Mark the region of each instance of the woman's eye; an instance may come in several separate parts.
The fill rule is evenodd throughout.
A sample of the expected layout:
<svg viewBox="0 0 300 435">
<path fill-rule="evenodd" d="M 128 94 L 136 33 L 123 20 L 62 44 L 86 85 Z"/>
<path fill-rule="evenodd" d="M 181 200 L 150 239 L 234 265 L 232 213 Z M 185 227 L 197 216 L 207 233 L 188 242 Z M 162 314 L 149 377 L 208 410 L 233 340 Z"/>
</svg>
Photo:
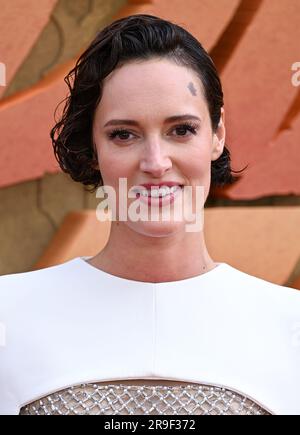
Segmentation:
<svg viewBox="0 0 300 435">
<path fill-rule="evenodd" d="M 132 134 L 126 130 L 120 129 L 116 129 L 111 132 L 110 132 L 108 136 L 110 140 L 112 140 L 116 137 L 120 135 L 123 137 L 124 140 L 124 135 L 127 136 L 125 135 Z"/>
<path fill-rule="evenodd" d="M 175 126 L 172 130 L 173 131 L 177 131 L 177 136 L 180 137 L 185 137 L 188 135 L 184 134 L 188 131 L 193 134 L 196 135 L 197 129 L 198 129 L 198 125 L 194 124 L 193 124 L 186 123 Z M 122 129 L 116 129 L 114 130 L 108 134 L 109 139 L 112 140 L 116 138 L 117 137 L 122 141 L 124 142 L 129 139 L 128 135 L 134 134 L 132 132 L 131 134 L 128 130 Z"/>
<path fill-rule="evenodd" d="M 191 132 L 191 133 L 195 135 L 197 130 L 198 126 L 194 124 L 190 124 L 186 123 L 185 124 L 179 125 L 175 127 L 175 130 L 180 131 L 186 132 L 187 130 Z M 179 134 L 179 136 L 187 136 L 184 134 Z"/>
</svg>

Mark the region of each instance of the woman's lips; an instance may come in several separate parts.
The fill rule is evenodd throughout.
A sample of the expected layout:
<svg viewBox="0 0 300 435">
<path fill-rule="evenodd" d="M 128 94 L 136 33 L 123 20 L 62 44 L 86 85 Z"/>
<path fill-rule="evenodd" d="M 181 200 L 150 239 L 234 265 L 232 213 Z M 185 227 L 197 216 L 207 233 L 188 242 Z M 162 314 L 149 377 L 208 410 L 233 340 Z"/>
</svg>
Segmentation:
<svg viewBox="0 0 300 435">
<path fill-rule="evenodd" d="M 175 192 L 171 192 L 168 194 L 162 197 L 160 196 L 158 197 L 144 196 L 137 192 L 137 198 L 139 198 L 139 200 L 145 204 L 152 206 L 162 206 L 168 204 L 172 204 L 176 198 L 181 192 L 183 187 L 179 186 L 178 185 L 178 188 Z"/>
<path fill-rule="evenodd" d="M 164 181 L 166 182 L 161 182 L 157 184 L 155 183 L 144 183 L 139 185 L 142 186 L 145 188 L 150 190 L 152 188 L 170 187 L 178 186 L 182 186 L 183 184 L 179 182 L 171 181 Z"/>
</svg>

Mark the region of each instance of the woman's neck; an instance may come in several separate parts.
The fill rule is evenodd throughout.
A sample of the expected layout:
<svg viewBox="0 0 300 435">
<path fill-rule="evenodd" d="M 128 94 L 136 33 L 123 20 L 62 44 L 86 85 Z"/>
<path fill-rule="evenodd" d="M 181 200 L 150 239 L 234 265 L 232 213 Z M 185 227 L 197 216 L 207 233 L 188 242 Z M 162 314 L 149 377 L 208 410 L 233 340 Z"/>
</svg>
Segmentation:
<svg viewBox="0 0 300 435">
<path fill-rule="evenodd" d="M 104 249 L 88 261 L 88 263 L 108 273 L 127 279 L 146 282 L 165 282 L 181 280 L 200 275 L 207 272 L 216 267 L 216 264 L 211 258 L 208 253 L 205 242 L 203 232 L 193 233 L 183 233 L 179 232 L 171 236 L 161 237 L 151 237 L 139 234 L 122 224 L 116 224 L 112 223 L 111 231 L 109 240 Z"/>
</svg>

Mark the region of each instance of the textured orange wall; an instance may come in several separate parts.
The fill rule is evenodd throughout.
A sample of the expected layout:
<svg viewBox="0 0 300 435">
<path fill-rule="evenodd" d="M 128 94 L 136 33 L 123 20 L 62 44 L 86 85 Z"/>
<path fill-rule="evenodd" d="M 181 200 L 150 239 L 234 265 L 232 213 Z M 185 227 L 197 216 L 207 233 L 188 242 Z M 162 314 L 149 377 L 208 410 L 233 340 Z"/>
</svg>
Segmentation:
<svg viewBox="0 0 300 435">
<path fill-rule="evenodd" d="M 72 62 L 42 82 L 37 83 L 35 87 L 6 99 L 0 102 L 0 126 L 1 136 L 0 183 L 2 187 L 32 179 L 42 176 L 46 172 L 55 172 L 60 170 L 54 158 L 49 135 L 50 128 L 53 124 L 53 113 L 56 106 L 66 95 L 67 90 L 63 78 L 67 71 L 73 66 Z M 205 2 L 195 0 L 189 2 L 189 8 L 185 8 L 187 3 L 177 0 L 172 3 L 172 13 L 170 13 L 170 1 L 154 1 L 150 3 L 134 2 L 119 13 L 121 17 L 133 13 L 150 13 L 179 21 L 184 25 L 190 26 L 196 34 L 199 27 L 199 17 L 202 17 L 201 34 L 202 38 L 208 47 L 213 46 L 227 24 L 238 4 L 238 0 L 221 0 L 218 8 L 213 1 L 209 5 Z M 209 23 L 209 17 L 215 21 L 216 25 L 212 27 Z"/>
<path fill-rule="evenodd" d="M 17 70 L 22 63 L 32 47 L 38 38 L 40 33 L 46 24 L 57 1 L 58 0 L 14 0 L 6 1 L 2 0 L 0 7 L 0 61 L 6 65 L 6 81 L 8 85 L 13 78 Z M 0 98 L 3 93 L 5 88 L 0 86 Z"/>
<path fill-rule="evenodd" d="M 40 82 L 29 90 L 18 94 L 3 101 L 0 105 L 1 156 L 0 163 L 1 182 L 2 186 L 6 186 L 27 180 L 34 179 L 42 176 L 45 172 L 52 173 L 56 172 L 60 169 L 53 155 L 53 150 L 49 136 L 50 130 L 54 122 L 54 110 L 57 105 L 66 95 L 65 85 L 62 79 L 62 75 L 66 73 L 65 67 L 59 69 Z"/>
<path fill-rule="evenodd" d="M 156 0 L 145 2 L 133 0 L 114 18 L 137 13 L 149 13 L 171 20 L 185 27 L 195 35 L 212 56 L 218 67 L 224 87 L 227 135 L 227 143 L 232 155 L 233 169 L 237 170 L 249 164 L 240 182 L 223 190 L 215 190 L 214 194 L 233 199 L 255 199 L 263 196 L 300 194 L 300 155 L 299 151 L 300 107 L 300 88 L 292 85 L 292 64 L 300 60 L 299 48 L 300 34 L 300 0 L 221 0 L 215 1 L 195 0 Z M 60 170 L 54 158 L 49 133 L 53 120 L 54 107 L 66 96 L 67 88 L 63 81 L 64 74 L 74 65 L 75 60 L 31 89 L 0 102 L 0 186 L 6 186 L 42 176 L 46 172 L 55 172 Z M 50 0 L 38 3 L 17 19 L 27 24 L 31 10 L 35 10 L 35 23 L 32 18 L 29 27 L 36 36 L 44 25 L 55 2 Z M 16 66 L 20 58 L 16 48 L 6 49 Z M 16 2 L 6 2 L 6 15 L 13 14 Z M 42 8 L 40 15 L 36 10 Z M 1 27 L 1 39 L 4 31 Z"/>
<path fill-rule="evenodd" d="M 227 113 L 227 133 L 235 167 L 242 167 L 249 163 L 246 177 L 228 190 L 232 198 L 243 199 L 279 194 L 300 194 L 300 175 L 299 120 L 293 123 L 290 130 L 281 131 L 280 128 L 300 92 L 300 88 L 292 85 L 292 65 L 300 59 L 299 45 L 300 37 L 300 0 L 265 0 L 258 5 L 256 13 L 241 37 L 238 45 L 231 55 L 221 75 L 224 88 Z M 300 111 L 299 103 L 296 111 Z"/>
</svg>

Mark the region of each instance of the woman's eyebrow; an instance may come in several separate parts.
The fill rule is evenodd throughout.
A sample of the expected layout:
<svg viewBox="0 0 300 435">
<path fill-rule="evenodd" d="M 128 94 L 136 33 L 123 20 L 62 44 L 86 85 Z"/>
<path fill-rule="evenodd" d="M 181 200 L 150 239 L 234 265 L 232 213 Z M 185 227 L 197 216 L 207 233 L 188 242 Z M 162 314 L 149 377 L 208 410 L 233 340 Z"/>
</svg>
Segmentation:
<svg viewBox="0 0 300 435">
<path fill-rule="evenodd" d="M 164 123 L 169 123 L 171 122 L 180 121 L 192 119 L 200 121 L 202 120 L 198 117 L 194 115 L 190 114 L 185 114 L 183 115 L 176 115 L 169 117 L 165 119 Z M 115 119 L 107 122 L 104 126 L 105 127 L 112 125 L 121 125 L 119 124 L 125 125 L 123 124 L 137 126 L 140 124 L 138 122 L 133 120 L 119 119 Z"/>
</svg>

